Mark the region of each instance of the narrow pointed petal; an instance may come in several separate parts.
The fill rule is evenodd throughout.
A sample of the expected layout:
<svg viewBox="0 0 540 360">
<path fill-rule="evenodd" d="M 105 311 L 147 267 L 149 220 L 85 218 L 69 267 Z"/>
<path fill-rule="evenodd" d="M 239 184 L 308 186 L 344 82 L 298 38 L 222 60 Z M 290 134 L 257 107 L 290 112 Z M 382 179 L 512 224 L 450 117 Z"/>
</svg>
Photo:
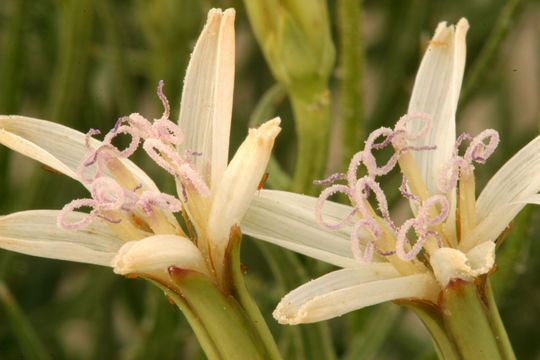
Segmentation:
<svg viewBox="0 0 540 360">
<path fill-rule="evenodd" d="M 540 143 L 540 135 L 523 148 L 509 160 L 504 165 L 490 180 L 481 193 L 477 201 L 477 226 L 468 238 L 463 240 L 460 247 L 465 251 L 485 241 L 494 241 L 503 231 L 530 199 L 534 200 L 534 195 L 540 191 Z"/>
<path fill-rule="evenodd" d="M 77 170 L 81 160 L 88 155 L 88 150 L 85 145 L 85 134 L 56 123 L 22 116 L 10 116 L 0 115 L 0 143 L 33 159 L 41 162 L 79 181 Z M 126 167 L 145 188 L 156 191 L 157 187 L 144 171 L 127 159 L 119 159 Z M 99 147 L 101 142 L 91 138 L 90 144 L 95 148 Z"/>
<path fill-rule="evenodd" d="M 437 186 L 437 177 L 440 165 L 450 158 L 456 138 L 455 131 L 455 116 L 464 70 L 466 51 L 465 37 L 469 26 L 467 20 L 461 19 L 456 26 L 447 26 L 444 22 L 439 24 L 421 63 L 416 79 L 408 109 L 408 113 L 424 113 L 429 115 L 433 122 L 432 127 L 426 135 L 410 144 L 416 146 L 437 146 L 436 150 L 414 152 L 413 156 L 431 194 L 438 193 Z M 418 122 L 410 122 L 408 130 L 414 133 L 418 132 L 423 125 Z"/>
<path fill-rule="evenodd" d="M 247 137 L 238 149 L 217 187 L 212 189 L 212 203 L 208 223 L 208 234 L 211 244 L 214 261 L 221 262 L 228 242 L 231 227 L 235 224 L 239 224 L 254 197 L 258 185 L 267 165 L 275 139 L 281 130 L 279 117 L 262 124 L 258 129 L 250 129 Z"/>
<path fill-rule="evenodd" d="M 109 266 L 116 253 L 125 242 L 119 239 L 106 223 L 100 219 L 96 219 L 82 230 L 78 231 L 67 231 L 57 227 L 57 217 L 60 211 L 48 210 L 35 210 L 16 213 L 0 217 L 0 248 L 35 256 Z M 66 220 L 70 222 L 78 222 L 88 214 L 73 212 L 67 216 Z"/>
<path fill-rule="evenodd" d="M 363 269 L 343 269 L 332 272 L 309 282 L 290 292 L 280 301 L 273 314 L 279 323 L 290 324 L 308 323 L 325 320 L 368 306 L 387 301 L 408 298 L 417 298 L 431 301 L 435 301 L 440 288 L 433 277 L 428 274 L 421 274 L 406 276 L 400 276 L 390 264 L 365 264 Z"/>
<path fill-rule="evenodd" d="M 234 77 L 235 41 L 234 23 L 235 13 L 234 9 L 229 9 L 224 12 L 218 9 L 213 9 L 209 12 L 207 22 L 197 42 L 187 69 L 182 96 L 179 123 L 185 135 L 184 143 L 179 148 L 183 151 L 187 150 L 203 153 L 194 158 L 195 165 L 210 187 L 215 186 L 225 171 L 228 159 L 229 138 L 233 96 Z"/>
<path fill-rule="evenodd" d="M 131 241 L 124 244 L 112 262 L 115 273 L 124 275 L 131 274 L 149 274 L 155 276 L 160 276 L 169 277 L 167 269 L 172 265 L 185 270 L 193 270 L 208 275 L 206 264 L 201 254 L 196 246 L 188 239 L 183 237 L 172 235 L 155 235 L 136 241 Z"/>
<path fill-rule="evenodd" d="M 340 267 L 355 267 L 360 265 L 353 257 L 350 242 L 351 225 L 346 225 L 337 231 L 332 231 L 322 228 L 315 219 L 315 210 L 317 198 L 288 192 L 271 190 L 260 190 L 253 200 L 241 224 L 243 233 L 269 242 Z M 347 217 L 352 211 L 352 207 L 327 201 L 324 205 L 322 210 L 325 221 L 332 223 L 338 223 Z M 369 240 L 369 234 L 363 233 L 359 236 Z"/>
</svg>

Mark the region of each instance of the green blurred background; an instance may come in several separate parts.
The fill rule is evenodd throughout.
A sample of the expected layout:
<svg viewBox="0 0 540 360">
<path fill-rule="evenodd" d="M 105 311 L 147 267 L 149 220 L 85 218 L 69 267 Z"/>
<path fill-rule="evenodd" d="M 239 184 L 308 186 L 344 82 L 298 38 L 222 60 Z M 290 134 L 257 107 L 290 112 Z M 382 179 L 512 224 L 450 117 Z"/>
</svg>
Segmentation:
<svg viewBox="0 0 540 360">
<path fill-rule="evenodd" d="M 245 136 L 250 117 L 264 93 L 275 84 L 252 32 L 242 1 L 149 0 L 129 1 L 81 0 L 0 0 L 0 113 L 24 115 L 54 121 L 85 132 L 91 127 L 107 131 L 119 117 L 137 111 L 148 117 L 158 117 L 163 109 L 155 93 L 159 79 L 165 80 L 165 92 L 172 104 L 172 114 L 178 114 L 182 81 L 189 56 L 210 7 L 236 8 L 236 84 L 231 140 L 231 153 Z M 486 166 L 479 167 L 480 190 L 488 176 L 540 131 L 540 2 L 531 0 L 373 1 L 356 2 L 361 9 L 364 46 L 363 98 L 358 99 L 366 132 L 383 125 L 392 125 L 406 110 L 416 71 L 425 47 L 439 20 L 453 23 L 465 16 L 469 21 L 467 66 L 458 114 L 458 130 L 475 134 L 487 127 L 498 129 L 502 142 Z M 205 359 L 184 317 L 158 289 L 141 280 L 127 280 L 113 274 L 109 268 L 30 257 L 0 250 L 0 359 Z M 282 295 L 303 282 L 327 271 L 329 267 L 247 239 L 243 245 L 242 259 L 247 268 L 247 282 L 287 358 L 298 359 L 340 358 L 345 359 L 435 359 L 429 336 L 416 317 L 390 303 L 357 311 L 320 325 L 278 326 L 270 315 Z M 540 360 L 540 240 L 540 210 L 527 207 L 518 218 L 497 256 L 498 272 L 492 277 L 499 306 L 518 358 Z M 86 196 L 81 186 L 67 177 L 45 171 L 38 164 L 0 147 L 0 215 L 27 209 L 49 208 L 58 209 L 74 198 Z M 328 1 L 332 30 L 338 53 L 331 84 L 333 129 L 328 171 L 343 170 L 340 160 L 340 87 L 344 73 L 340 68 L 338 5 L 345 0 Z M 276 105 L 275 114 L 282 116 L 284 129 L 276 144 L 276 158 L 291 173 L 295 146 L 294 125 L 289 103 L 285 97 Z M 164 191 L 174 193 L 174 185 L 166 174 L 150 166 L 149 172 Z M 394 189 L 401 179 L 390 180 Z M 332 341 L 321 345 L 321 337 Z M 358 138 L 358 150 L 365 140 Z M 392 200 L 398 208 L 397 197 Z"/>
</svg>

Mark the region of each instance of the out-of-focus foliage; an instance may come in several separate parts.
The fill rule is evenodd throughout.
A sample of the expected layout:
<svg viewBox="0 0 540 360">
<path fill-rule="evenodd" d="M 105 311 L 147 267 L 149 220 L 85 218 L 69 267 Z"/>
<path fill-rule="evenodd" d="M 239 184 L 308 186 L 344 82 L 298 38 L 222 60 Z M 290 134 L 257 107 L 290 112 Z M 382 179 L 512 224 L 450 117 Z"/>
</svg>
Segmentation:
<svg viewBox="0 0 540 360">
<path fill-rule="evenodd" d="M 155 91 L 159 79 L 165 80 L 165 91 L 177 115 L 183 76 L 189 55 L 210 7 L 237 8 L 237 67 L 231 149 L 235 149 L 245 134 L 249 117 L 266 91 L 275 84 L 248 23 L 242 1 L 142 0 L 126 1 L 54 0 L 1 0 L 0 5 L 0 113 L 25 115 L 55 121 L 86 132 L 90 127 L 108 131 L 119 116 L 135 112 L 156 117 L 162 112 Z M 478 171 L 486 177 L 540 131 L 540 3 L 536 1 L 472 1 L 360 1 L 365 55 L 363 87 L 365 131 L 393 123 L 405 112 L 413 81 L 425 44 L 439 20 L 454 23 L 463 16 L 469 19 L 468 53 L 463 96 L 458 115 L 458 130 L 474 133 L 489 126 L 500 131 L 502 141 L 494 156 Z M 31 257 L 0 250 L 0 359 L 205 359 L 197 342 L 182 314 L 154 287 L 144 281 L 122 279 L 107 268 Z M 540 320 L 540 241 L 540 211 L 527 208 L 519 217 L 498 255 L 499 271 L 492 277 L 500 309 L 518 358 L 538 358 L 540 354 L 537 325 Z M 386 304 L 352 313 L 328 322 L 331 339 L 338 358 L 430 359 L 435 357 L 428 335 L 411 313 Z M 327 271 L 326 265 L 307 262 L 308 267 L 276 272 L 281 264 L 304 264 L 303 259 L 282 260 L 279 264 L 264 261 L 274 248 L 257 247 L 252 239 L 245 239 L 242 259 L 247 268 L 247 282 L 287 358 L 314 358 L 302 345 L 309 344 L 304 334 L 320 334 L 321 328 L 301 332 L 292 327 L 277 325 L 269 315 L 281 296 L 305 280 Z M 85 195 L 82 187 L 66 177 L 45 171 L 35 163 L 0 147 L 0 215 L 27 209 L 60 208 L 71 199 Z M 284 99 L 275 105 L 285 128 L 276 143 L 276 157 L 286 171 L 292 174 L 295 148 L 294 127 L 289 103 Z M 328 171 L 341 170 L 340 125 L 341 109 L 334 105 Z M 328 1 L 334 41 L 338 42 L 339 0 Z M 338 105 L 340 85 L 344 72 L 335 68 L 330 95 Z M 163 180 L 162 191 L 174 192 L 174 185 Z M 399 176 L 386 186 L 397 189 Z M 159 180 L 159 169 L 148 169 Z M 358 148 L 364 139 L 358 138 Z"/>
</svg>

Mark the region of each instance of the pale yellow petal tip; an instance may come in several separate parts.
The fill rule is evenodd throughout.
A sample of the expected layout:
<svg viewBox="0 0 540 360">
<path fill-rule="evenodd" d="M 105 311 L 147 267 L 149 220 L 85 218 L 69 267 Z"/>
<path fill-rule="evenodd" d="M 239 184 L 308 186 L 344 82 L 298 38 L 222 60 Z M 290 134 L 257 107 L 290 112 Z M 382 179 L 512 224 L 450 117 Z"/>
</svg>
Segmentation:
<svg viewBox="0 0 540 360">
<path fill-rule="evenodd" d="M 134 257 L 130 255 L 129 251 L 136 243 L 136 241 L 130 241 L 125 244 L 121 247 L 116 255 L 111 262 L 111 265 L 113 268 L 114 273 L 121 275 L 125 275 L 131 273 L 135 271 L 135 267 L 134 265 L 135 261 Z"/>
<path fill-rule="evenodd" d="M 235 9 L 231 8 L 229 8 L 224 11 L 222 9 L 218 8 L 213 8 L 209 10 L 207 17 L 207 22 L 217 17 L 225 19 L 230 19 L 234 20 L 235 16 Z"/>
<path fill-rule="evenodd" d="M 169 235 L 156 235 L 140 240 L 127 242 L 119 249 L 117 254 L 110 263 L 114 272 L 121 275 L 159 272 L 166 273 L 169 266 L 173 265 L 184 269 L 197 271 L 204 274 L 208 273 L 205 262 L 200 252 L 194 244 L 188 239 L 179 236 Z"/>
<path fill-rule="evenodd" d="M 303 314 L 298 312 L 291 311 L 290 306 L 283 303 L 283 299 L 277 306 L 275 310 L 274 310 L 272 314 L 275 319 L 281 324 L 296 325 L 304 322 L 302 320 L 305 316 L 305 311 Z"/>
<path fill-rule="evenodd" d="M 446 287 L 450 280 L 457 278 L 469 281 L 478 276 L 489 272 L 493 267 L 495 260 L 495 243 L 488 241 L 480 244 L 472 249 L 466 254 L 456 249 L 444 247 L 436 250 L 431 256 L 430 262 L 434 272 L 435 276 L 442 287 Z"/>
<path fill-rule="evenodd" d="M 462 32 L 467 32 L 470 26 L 468 20 L 465 18 L 461 18 L 458 22 L 456 26 L 457 32 L 464 31 Z"/>
<path fill-rule="evenodd" d="M 434 35 L 430 43 L 430 46 L 446 46 L 453 41 L 454 36 L 458 39 L 464 39 L 467 32 L 469 28 L 469 24 L 466 18 L 461 18 L 456 25 L 447 25 L 447 21 L 440 22 L 437 27 Z"/>
<path fill-rule="evenodd" d="M 280 125 L 281 121 L 279 116 L 260 125 L 259 127 L 249 130 L 249 135 L 262 139 L 274 140 L 276 136 L 280 133 L 281 129 Z"/>
</svg>

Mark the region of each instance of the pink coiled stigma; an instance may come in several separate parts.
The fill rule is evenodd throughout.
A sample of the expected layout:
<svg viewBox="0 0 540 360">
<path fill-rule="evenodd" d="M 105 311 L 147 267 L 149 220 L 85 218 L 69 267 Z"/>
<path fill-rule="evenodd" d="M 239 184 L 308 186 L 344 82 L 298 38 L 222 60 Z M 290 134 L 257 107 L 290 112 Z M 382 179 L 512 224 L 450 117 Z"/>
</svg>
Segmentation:
<svg viewBox="0 0 540 360">
<path fill-rule="evenodd" d="M 65 205 L 58 216 L 57 223 L 59 227 L 68 230 L 76 230 L 87 226 L 97 215 L 110 223 L 119 223 L 122 219 L 112 219 L 106 214 L 116 211 L 121 211 L 130 212 L 140 209 L 147 214 L 154 211 L 153 206 L 171 212 L 177 212 L 182 210 L 182 205 L 180 201 L 173 196 L 159 192 L 145 191 L 139 196 L 135 191 L 128 191 L 118 184 L 114 179 L 107 177 L 101 177 L 94 180 L 91 185 L 91 194 L 92 198 L 86 199 L 76 199 Z M 82 207 L 89 207 L 93 210 L 83 219 L 74 223 L 66 223 L 65 218 L 68 214 Z"/>
<path fill-rule="evenodd" d="M 160 118 L 151 122 L 138 113 L 134 113 L 129 116 L 120 118 L 116 123 L 114 127 L 105 137 L 101 145 L 95 150 L 91 149 L 89 138 L 94 135 L 100 134 L 98 130 L 92 130 L 87 134 L 86 145 L 91 152 L 79 166 L 79 175 L 83 181 L 89 183 L 102 175 L 107 162 L 113 158 L 127 158 L 135 152 L 143 139 L 143 148 L 150 157 L 161 167 L 176 177 L 182 185 L 184 200 L 187 201 L 186 185 L 189 184 L 204 197 L 209 196 L 210 191 L 202 178 L 193 165 L 191 158 L 202 154 L 192 151 L 186 151 L 185 160 L 178 153 L 175 145 L 180 145 L 183 141 L 183 134 L 179 126 L 169 120 L 170 112 L 169 103 L 163 92 L 164 83 L 160 80 L 157 92 L 165 110 Z M 128 147 L 123 150 L 117 149 L 112 143 L 113 139 L 120 134 L 125 134 L 131 136 L 131 141 Z M 84 171 L 92 165 L 97 166 L 93 176 L 87 176 Z"/>
<path fill-rule="evenodd" d="M 442 167 L 438 175 L 437 183 L 439 190 L 445 193 L 449 192 L 456 187 L 457 181 L 461 172 L 472 172 L 474 169 L 473 161 L 484 165 L 488 157 L 492 155 L 499 142 L 499 135 L 497 131 L 492 129 L 486 129 L 476 136 L 465 133 L 461 134 L 457 139 L 452 156 Z M 471 141 L 463 156 L 458 155 L 459 148 L 464 140 Z M 487 144 L 483 141 L 488 140 Z"/>
<path fill-rule="evenodd" d="M 157 164 L 173 175 L 182 186 L 183 200 L 187 201 L 186 185 L 205 197 L 210 195 L 210 190 L 194 166 L 192 160 L 194 156 L 201 156 L 198 152 L 186 150 L 184 158 L 178 153 L 176 146 L 183 142 L 184 136 L 179 126 L 169 120 L 170 112 L 170 105 L 163 92 L 164 82 L 160 81 L 157 90 L 157 94 L 163 105 L 164 109 L 162 117 L 151 122 L 138 113 L 134 113 L 129 116 L 118 119 L 114 127 L 105 136 L 103 140 L 97 147 L 92 145 L 92 137 L 101 134 L 99 130 L 92 129 L 86 134 L 85 143 L 89 153 L 81 162 L 78 168 L 78 174 L 82 182 L 89 185 L 92 198 L 75 200 L 64 206 L 58 217 L 58 225 L 64 229 L 73 230 L 87 226 L 97 215 L 112 223 L 118 223 L 122 219 L 111 218 L 114 212 L 122 212 L 141 211 L 148 216 L 156 208 L 171 212 L 182 211 L 182 202 L 173 196 L 155 191 L 145 191 L 141 183 L 132 189 L 125 189 L 119 183 L 133 183 L 127 170 L 122 170 L 122 165 L 116 161 L 122 158 L 129 158 L 138 148 L 142 140 L 144 150 Z M 92 209 L 87 217 L 75 223 L 66 223 L 65 218 L 67 214 L 82 207 L 88 207 Z M 118 148 L 112 143 L 118 135 L 127 135 L 131 138 L 128 146 L 123 149 Z M 112 175 L 105 172 L 107 165 L 114 178 L 108 176 Z"/>
<path fill-rule="evenodd" d="M 175 148 L 171 147 L 156 139 L 149 139 L 144 142 L 143 148 L 152 159 L 160 166 L 175 177 L 182 185 L 184 199 L 187 203 L 187 194 L 185 190 L 186 186 L 186 181 L 198 192 L 204 197 L 210 196 L 210 190 L 200 175 L 192 164 L 184 160 L 178 153 Z"/>
<path fill-rule="evenodd" d="M 382 127 L 374 131 L 368 136 L 363 150 L 355 154 L 351 160 L 347 173 L 336 173 L 326 179 L 314 181 L 316 185 L 331 185 L 322 191 L 316 204 L 315 213 L 315 218 L 321 226 L 330 230 L 337 230 L 349 224 L 354 222 L 351 233 L 351 248 L 354 258 L 361 262 L 367 262 L 371 260 L 375 251 L 381 255 L 386 256 L 392 255 L 399 251 L 402 256 L 410 260 L 420 252 L 424 239 L 416 243 L 411 251 L 405 252 L 406 233 L 396 251 L 382 251 L 378 249 L 376 243 L 385 234 L 381 226 L 386 226 L 396 234 L 406 228 L 396 226 L 390 217 L 387 201 L 383 191 L 375 177 L 388 174 L 397 164 L 400 157 L 405 151 L 417 151 L 434 150 L 437 146 L 414 146 L 408 145 L 408 141 L 414 141 L 427 134 L 431 127 L 432 122 L 430 117 L 425 114 L 416 113 L 402 116 L 393 129 Z M 429 230 L 429 226 L 440 223 L 446 218 L 448 211 L 448 204 L 443 197 L 433 197 L 422 203 L 413 195 L 403 190 L 403 196 L 419 201 L 421 210 L 418 216 L 407 223 L 408 228 L 413 227 L 425 238 L 431 235 L 438 239 L 438 235 Z M 353 207 L 352 211 L 342 220 L 336 223 L 328 223 L 323 218 L 323 207 L 328 198 L 337 193 L 343 193 L 348 197 Z M 394 153 L 384 165 L 378 166 L 373 151 L 382 149 L 391 144 L 394 149 Z M 433 206 L 440 203 L 444 212 L 435 218 L 429 218 L 427 212 Z M 418 131 L 413 133 L 407 130 L 407 124 L 412 121 L 423 121 Z M 364 248 L 361 250 L 360 232 L 363 228 L 371 235 L 372 241 L 363 240 Z M 368 200 L 373 193 L 381 217 L 377 217 Z M 361 165 L 365 166 L 367 174 L 358 179 L 358 169 Z M 346 180 L 347 184 L 335 184 L 335 181 Z M 358 221 L 353 220 L 354 216 L 358 216 Z"/>
<path fill-rule="evenodd" d="M 65 205 L 58 215 L 57 222 L 58 226 L 67 230 L 76 230 L 84 227 L 90 223 L 97 215 L 112 223 L 118 223 L 119 220 L 108 218 L 105 212 L 117 210 L 121 209 L 125 204 L 126 197 L 124 189 L 111 178 L 101 177 L 94 180 L 91 185 L 91 199 L 76 199 Z M 82 207 L 89 207 L 93 210 L 84 218 L 77 222 L 69 224 L 64 221 L 67 214 Z"/>
<path fill-rule="evenodd" d="M 403 260 L 409 261 L 416 257 L 420 252 L 429 236 L 433 236 L 437 240 L 438 248 L 442 247 L 442 241 L 439 234 L 436 231 L 430 230 L 430 227 L 440 224 L 447 218 L 449 211 L 449 203 L 445 196 L 441 195 L 434 195 L 423 201 L 406 190 L 406 179 L 404 176 L 400 187 L 400 191 L 404 197 L 417 202 L 419 205 L 416 217 L 405 221 L 399 228 L 397 232 L 396 251 L 396 255 Z M 417 239 L 414 244 L 408 239 L 407 234 L 411 228 L 415 231 Z M 429 212 L 430 208 L 437 208 L 437 204 L 441 209 L 439 214 L 434 217 L 430 217 Z M 412 247 L 408 252 L 406 249 L 410 244 Z"/>
</svg>

